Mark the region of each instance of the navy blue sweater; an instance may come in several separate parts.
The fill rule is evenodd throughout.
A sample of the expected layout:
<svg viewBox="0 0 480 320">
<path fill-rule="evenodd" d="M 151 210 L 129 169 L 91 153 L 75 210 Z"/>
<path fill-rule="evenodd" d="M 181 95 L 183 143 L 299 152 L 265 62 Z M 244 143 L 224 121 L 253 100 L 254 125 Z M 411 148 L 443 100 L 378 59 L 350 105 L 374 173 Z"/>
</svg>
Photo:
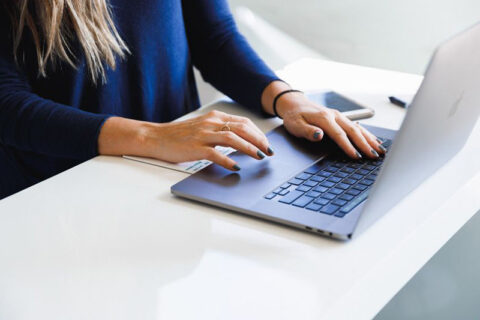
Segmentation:
<svg viewBox="0 0 480 320">
<path fill-rule="evenodd" d="M 116 70 L 107 70 L 107 83 L 93 86 L 86 69 L 85 60 L 77 42 L 73 44 L 78 60 L 78 68 L 74 69 L 64 63 L 49 67 L 46 78 L 39 78 L 34 47 L 30 34 L 26 33 L 19 52 L 23 57 L 17 65 L 13 59 L 10 21 L 5 9 L 0 8 L 0 198 L 4 197 L 49 177 L 97 155 L 98 134 L 104 121 L 111 115 L 156 122 L 167 122 L 199 107 L 198 95 L 193 75 L 192 64 L 200 70 L 204 79 L 226 94 L 246 107 L 259 111 L 261 107 L 260 100 L 262 91 L 269 83 L 277 78 L 255 53 L 239 33 L 225 0 L 110 0 L 114 20 L 120 34 L 131 52 L 124 61 L 119 61 Z"/>
</svg>

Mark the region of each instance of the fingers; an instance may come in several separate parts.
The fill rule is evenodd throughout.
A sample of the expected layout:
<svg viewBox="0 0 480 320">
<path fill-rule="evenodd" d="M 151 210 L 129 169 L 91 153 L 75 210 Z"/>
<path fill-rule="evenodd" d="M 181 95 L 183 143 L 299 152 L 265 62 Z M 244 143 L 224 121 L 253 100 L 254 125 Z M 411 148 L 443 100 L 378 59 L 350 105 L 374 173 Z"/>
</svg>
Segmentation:
<svg viewBox="0 0 480 320">
<path fill-rule="evenodd" d="M 290 123 L 285 123 L 290 133 L 297 137 L 301 137 L 307 139 L 311 141 L 319 141 L 323 139 L 324 134 L 323 130 L 316 126 L 308 123 L 305 119 L 299 117 L 299 119 Z"/>
<path fill-rule="evenodd" d="M 380 154 L 384 154 L 388 151 L 387 150 L 381 143 L 383 143 L 378 138 L 366 129 L 363 127 L 357 122 L 356 125 L 360 130 L 365 138 L 372 147 Z"/>
<path fill-rule="evenodd" d="M 240 137 L 254 145 L 265 154 L 273 155 L 273 150 L 270 146 L 267 138 L 263 132 L 248 118 L 224 113 L 219 111 L 212 111 L 205 115 L 206 119 L 205 120 L 210 123 L 209 127 L 214 131 L 218 131 L 227 121 L 231 131 L 235 132 Z"/>
<path fill-rule="evenodd" d="M 248 142 L 266 154 L 271 155 L 273 154 L 273 150 L 270 148 L 268 140 L 266 136 L 260 131 L 260 132 L 252 128 L 252 126 L 246 123 L 238 122 L 231 122 L 229 125 L 232 131 L 237 135 L 244 140 Z"/>
<path fill-rule="evenodd" d="M 365 155 L 370 158 L 378 158 L 380 149 L 377 151 L 374 147 L 379 143 L 375 143 L 375 145 L 371 145 L 364 135 L 360 128 L 358 126 L 341 114 L 338 114 L 336 118 L 337 123 L 339 124 L 346 133 L 350 140 L 354 142 L 358 149 Z"/>
<path fill-rule="evenodd" d="M 258 148 L 251 143 L 245 140 L 233 132 L 231 131 L 220 131 L 212 134 L 208 139 L 210 144 L 231 147 L 252 157 L 259 160 L 265 158 L 265 154 Z"/>
<path fill-rule="evenodd" d="M 362 157 L 361 155 L 353 145 L 350 141 L 346 133 L 343 129 L 335 120 L 332 116 L 326 119 L 327 124 L 324 129 L 328 136 L 337 143 L 337 144 L 346 154 L 352 158 L 357 159 L 361 159 Z"/>
<path fill-rule="evenodd" d="M 240 168 L 236 162 L 230 158 L 228 156 L 224 155 L 213 148 L 211 147 L 205 147 L 204 151 L 203 152 L 203 158 L 204 158 L 217 164 L 225 168 L 226 169 L 236 171 L 240 170 Z"/>
<path fill-rule="evenodd" d="M 363 158 L 359 151 L 361 151 L 366 157 L 374 159 L 378 158 L 380 154 L 384 154 L 386 150 L 379 142 L 375 136 L 359 125 L 354 123 L 338 111 L 326 109 L 308 115 L 308 119 L 301 118 L 306 123 L 300 123 L 299 127 L 290 124 L 289 131 L 297 136 L 302 136 L 312 141 L 316 140 L 308 136 L 312 132 L 317 128 L 322 128 L 328 136 L 334 140 L 341 149 L 349 156 L 356 159 Z"/>
<path fill-rule="evenodd" d="M 225 121 L 236 122 L 245 124 L 249 126 L 260 134 L 263 135 L 265 134 L 249 119 L 250 118 L 223 113 L 221 115 L 222 120 Z"/>
</svg>

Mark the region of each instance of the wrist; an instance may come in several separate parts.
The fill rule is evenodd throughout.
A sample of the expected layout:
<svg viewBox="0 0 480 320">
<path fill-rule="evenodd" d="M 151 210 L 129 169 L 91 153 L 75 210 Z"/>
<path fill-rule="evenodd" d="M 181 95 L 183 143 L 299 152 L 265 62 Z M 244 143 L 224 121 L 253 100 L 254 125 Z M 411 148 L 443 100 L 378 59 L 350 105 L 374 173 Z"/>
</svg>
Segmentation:
<svg viewBox="0 0 480 320">
<path fill-rule="evenodd" d="M 299 108 L 297 107 L 302 104 L 302 100 L 305 99 L 304 93 L 300 91 L 289 92 L 284 94 L 277 99 L 276 104 L 275 110 L 278 116 L 283 119 L 291 112 L 292 112 Z"/>
<path fill-rule="evenodd" d="M 282 81 L 277 80 L 270 83 L 264 90 L 262 94 L 261 100 L 263 109 L 266 113 L 273 115 L 274 115 L 273 106 L 273 102 L 276 96 L 283 91 L 291 89 L 291 87 L 286 83 Z"/>
<path fill-rule="evenodd" d="M 281 118 L 282 120 L 283 118 L 284 111 L 280 111 L 278 110 L 279 100 L 283 97 L 288 95 L 297 94 L 303 94 L 304 93 L 298 90 L 290 89 L 291 90 L 286 90 L 279 93 L 275 98 L 273 102 L 273 111 L 276 116 Z M 282 108 L 284 109 L 289 106 L 291 107 L 296 105 L 294 104 L 287 104 L 283 103 L 282 105 L 286 107 Z M 289 100 L 286 100 L 290 98 L 286 97 L 282 100 L 284 101 L 288 101 Z"/>
<path fill-rule="evenodd" d="M 156 124 L 118 117 L 111 117 L 105 121 L 100 132 L 98 140 L 98 150 L 100 155 L 146 155 L 149 133 Z"/>
</svg>

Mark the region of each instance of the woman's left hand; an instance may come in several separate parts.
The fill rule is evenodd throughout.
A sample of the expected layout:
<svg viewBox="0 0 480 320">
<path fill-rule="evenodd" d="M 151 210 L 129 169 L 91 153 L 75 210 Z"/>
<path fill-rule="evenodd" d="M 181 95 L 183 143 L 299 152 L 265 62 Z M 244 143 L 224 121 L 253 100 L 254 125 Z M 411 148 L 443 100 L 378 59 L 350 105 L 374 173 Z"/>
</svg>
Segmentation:
<svg viewBox="0 0 480 320">
<path fill-rule="evenodd" d="M 277 112 L 279 116 L 283 118 L 285 127 L 292 135 L 305 138 L 311 141 L 320 141 L 323 137 L 326 134 L 337 143 L 342 150 L 349 156 L 357 159 L 362 158 L 362 154 L 370 158 L 378 158 L 379 154 L 383 154 L 387 151 L 381 144 L 382 142 L 370 132 L 357 123 L 353 122 L 340 112 L 314 103 L 309 100 L 301 93 L 292 92 L 284 95 L 277 100 Z"/>
</svg>

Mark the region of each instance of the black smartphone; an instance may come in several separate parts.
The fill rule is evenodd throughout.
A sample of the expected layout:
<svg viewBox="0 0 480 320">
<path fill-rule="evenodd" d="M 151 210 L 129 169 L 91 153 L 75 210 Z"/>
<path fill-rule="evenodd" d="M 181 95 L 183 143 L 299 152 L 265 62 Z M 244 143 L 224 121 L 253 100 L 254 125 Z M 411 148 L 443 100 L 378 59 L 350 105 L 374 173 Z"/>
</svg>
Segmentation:
<svg viewBox="0 0 480 320">
<path fill-rule="evenodd" d="M 332 91 L 324 91 L 318 92 L 306 93 L 307 97 L 312 101 L 316 103 L 339 111 L 346 115 L 349 119 L 354 120 L 369 118 L 375 114 L 374 110 L 370 108 L 360 104 L 336 92 Z"/>
</svg>

